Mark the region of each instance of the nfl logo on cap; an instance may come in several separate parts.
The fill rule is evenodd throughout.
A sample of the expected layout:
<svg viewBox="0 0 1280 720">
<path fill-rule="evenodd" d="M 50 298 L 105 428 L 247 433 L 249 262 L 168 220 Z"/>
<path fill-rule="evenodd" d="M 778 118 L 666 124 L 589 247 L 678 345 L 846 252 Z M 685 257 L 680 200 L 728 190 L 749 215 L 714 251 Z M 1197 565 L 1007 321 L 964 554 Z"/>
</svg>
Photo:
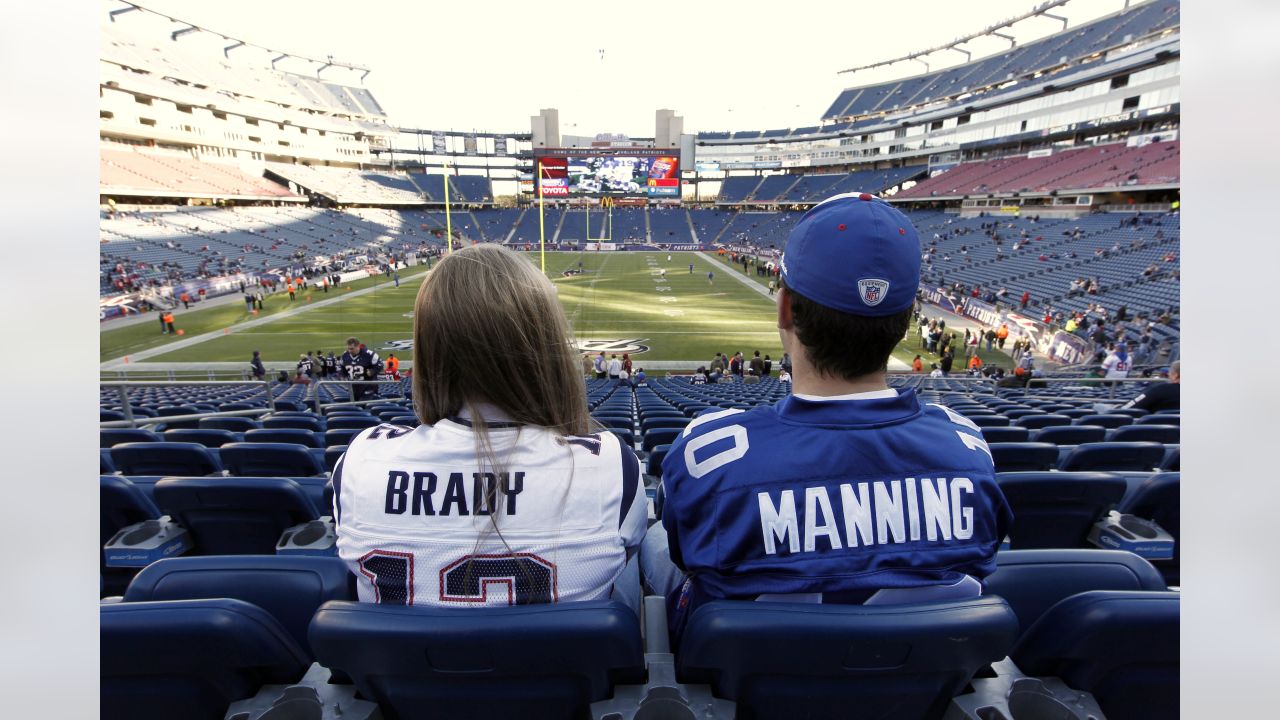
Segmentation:
<svg viewBox="0 0 1280 720">
<path fill-rule="evenodd" d="M 879 304 L 887 294 L 889 286 L 889 282 L 881 279 L 859 279 L 857 282 L 859 292 L 864 303 L 868 306 L 874 306 Z"/>
<path fill-rule="evenodd" d="M 828 198 L 805 213 L 790 233 L 781 264 L 784 287 L 823 306 L 851 314 L 872 317 L 883 317 L 905 312 L 913 305 L 919 282 L 921 254 L 918 235 L 906 216 L 886 202 L 867 193 L 845 193 Z"/>
</svg>

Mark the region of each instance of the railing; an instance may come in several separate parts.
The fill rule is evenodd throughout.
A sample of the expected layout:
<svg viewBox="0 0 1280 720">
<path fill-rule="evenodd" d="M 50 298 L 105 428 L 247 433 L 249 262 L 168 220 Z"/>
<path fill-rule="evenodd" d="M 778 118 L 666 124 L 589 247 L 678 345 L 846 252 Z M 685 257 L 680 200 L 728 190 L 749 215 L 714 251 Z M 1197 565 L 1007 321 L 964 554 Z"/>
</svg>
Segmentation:
<svg viewBox="0 0 1280 720">
<path fill-rule="evenodd" d="M 266 380 L 244 380 L 242 381 L 126 381 L 101 383 L 100 387 L 117 389 L 120 397 L 121 411 L 125 416 L 124 420 L 102 422 L 100 427 L 131 427 L 168 422 L 193 420 L 205 417 L 228 416 L 248 416 L 268 413 L 275 409 L 275 398 L 272 392 L 271 382 Z M 128 388 L 143 387 L 229 386 L 262 385 L 266 408 L 187 415 L 146 417 L 139 419 L 134 416 L 128 396 Z M 253 395 L 242 401 L 249 401 L 257 397 Z"/>
<path fill-rule="evenodd" d="M 1040 377 L 1030 379 L 1023 388 L 1025 395 L 1029 395 L 1033 384 L 1047 387 L 1052 382 L 1076 384 L 1107 384 L 1109 391 L 1107 399 L 1115 399 L 1115 390 L 1121 384 L 1127 384 L 1161 382 L 1162 378 L 1146 377 L 1107 378 L 1103 377 L 1081 377 L 1077 378 L 1071 377 L 1066 378 L 1060 377 Z M 1060 399 L 1080 400 L 1080 397 L 1065 396 Z M 1051 399 L 1056 399 L 1051 396 L 1037 395 L 1036 398 Z"/>
</svg>

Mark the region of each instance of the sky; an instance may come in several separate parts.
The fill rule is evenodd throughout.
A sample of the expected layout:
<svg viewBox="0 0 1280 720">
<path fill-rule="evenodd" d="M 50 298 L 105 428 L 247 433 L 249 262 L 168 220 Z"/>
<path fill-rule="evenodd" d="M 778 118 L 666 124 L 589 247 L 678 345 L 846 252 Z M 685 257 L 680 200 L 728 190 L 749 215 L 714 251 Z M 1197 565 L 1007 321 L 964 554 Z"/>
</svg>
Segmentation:
<svg viewBox="0 0 1280 720">
<path fill-rule="evenodd" d="M 622 4 L 563 0 L 559 2 L 337 2 L 330 0 L 221 0 L 212 4 L 180 0 L 134 0 L 144 7 L 250 43 L 311 57 L 329 56 L 372 69 L 366 83 L 396 125 L 429 129 L 529 132 L 529 117 L 542 108 L 559 108 L 562 134 L 622 133 L 637 137 L 653 136 L 654 110 L 668 107 L 684 118 L 684 132 L 813 126 L 843 88 L 918 74 L 926 68 L 913 60 L 882 70 L 837 75 L 838 70 L 889 59 L 943 43 L 1033 8 L 1034 0 L 901 0 L 885 3 L 811 1 L 791 7 L 786 2 L 642 2 Z M 1125 0 L 1075 0 L 1053 11 L 1075 25 L 1122 8 Z M 1023 43 L 1062 28 L 1059 21 L 1037 18 L 1018 24 L 1014 33 Z M 1008 41 L 992 38 L 969 44 L 975 58 L 1008 49 Z M 962 53 L 948 52 L 930 59 L 932 70 L 965 61 Z"/>
</svg>

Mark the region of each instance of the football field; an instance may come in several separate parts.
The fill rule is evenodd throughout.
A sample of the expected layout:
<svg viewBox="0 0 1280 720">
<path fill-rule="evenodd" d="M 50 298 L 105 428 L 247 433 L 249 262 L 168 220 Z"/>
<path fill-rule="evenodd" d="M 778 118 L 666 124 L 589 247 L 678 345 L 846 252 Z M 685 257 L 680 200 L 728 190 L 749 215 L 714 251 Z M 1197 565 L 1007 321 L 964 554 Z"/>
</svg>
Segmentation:
<svg viewBox="0 0 1280 720">
<path fill-rule="evenodd" d="M 734 269 L 693 252 L 547 252 L 546 273 L 553 281 L 581 348 L 632 353 L 641 367 L 646 360 L 687 362 L 690 369 L 709 362 L 716 352 L 752 354 L 756 349 L 777 359 L 783 351 L 777 334 L 772 298 L 732 276 Z M 146 360 L 154 362 L 247 362 L 253 350 L 260 350 L 266 362 L 290 362 L 306 351 L 342 352 L 344 339 L 353 335 L 385 356 L 390 351 L 407 358 L 411 346 L 414 298 L 421 279 L 418 268 L 403 270 L 399 289 L 385 277 L 374 278 L 328 294 L 312 291 L 290 302 L 285 292 L 269 296 L 259 317 L 246 311 L 242 302 L 175 313 L 182 337 L 161 335 L 155 322 L 104 331 L 101 338 L 101 359 L 105 361 L 146 350 Z M 541 258 L 537 251 L 523 254 L 537 266 Z M 566 270 L 583 272 L 566 276 Z"/>
</svg>

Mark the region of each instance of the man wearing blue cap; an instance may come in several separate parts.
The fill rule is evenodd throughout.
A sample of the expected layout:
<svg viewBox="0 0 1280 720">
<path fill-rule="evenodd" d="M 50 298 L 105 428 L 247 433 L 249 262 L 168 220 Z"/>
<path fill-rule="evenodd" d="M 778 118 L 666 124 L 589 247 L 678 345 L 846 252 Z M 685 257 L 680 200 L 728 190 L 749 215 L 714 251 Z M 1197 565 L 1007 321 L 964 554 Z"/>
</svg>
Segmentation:
<svg viewBox="0 0 1280 720">
<path fill-rule="evenodd" d="M 977 426 L 948 408 L 920 403 L 913 390 L 888 388 L 885 371 L 890 353 L 906 333 L 919 281 L 921 251 L 916 231 L 902 213 L 867 193 L 835 195 L 807 212 L 792 231 L 784 252 L 776 304 L 779 333 L 793 364 L 792 394 L 773 406 L 720 410 L 698 416 L 672 445 L 663 464 L 663 525 L 650 528 L 640 559 L 649 588 L 667 595 L 670 628 L 677 637 L 699 603 L 718 598 L 844 603 L 921 602 L 977 596 L 982 588 L 977 580 L 995 570 L 995 555 L 1013 517 L 997 484 L 991 454 Z"/>
</svg>

